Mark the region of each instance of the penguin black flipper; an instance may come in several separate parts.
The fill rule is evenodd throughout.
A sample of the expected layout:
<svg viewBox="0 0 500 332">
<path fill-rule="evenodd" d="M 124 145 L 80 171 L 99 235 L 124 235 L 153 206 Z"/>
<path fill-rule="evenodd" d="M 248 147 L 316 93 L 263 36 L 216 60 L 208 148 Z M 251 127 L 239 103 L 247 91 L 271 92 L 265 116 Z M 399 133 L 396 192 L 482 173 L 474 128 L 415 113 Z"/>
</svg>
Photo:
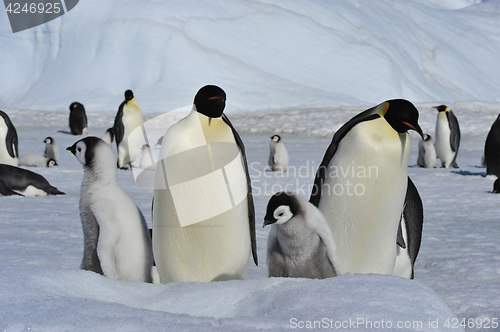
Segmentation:
<svg viewBox="0 0 500 332">
<path fill-rule="evenodd" d="M 252 253 L 254 262 L 258 267 L 258 261 L 256 241 L 255 218 L 255 211 L 252 192 L 251 182 L 249 173 L 244 145 L 239 135 L 231 123 L 227 116 L 223 113 L 222 118 L 223 120 L 231 129 L 236 142 L 241 152 L 247 180 L 247 194 L 248 212 L 250 233 Z"/>
<path fill-rule="evenodd" d="M 423 225 L 423 204 L 417 189 L 411 179 L 408 176 L 408 183 L 404 206 L 403 214 L 406 225 L 408 255 L 409 253 L 412 269 L 411 279 L 415 278 L 414 277 L 413 267 L 420 248 Z M 401 230 L 401 222 L 399 227 Z"/>
<path fill-rule="evenodd" d="M 122 120 L 123 116 L 123 108 L 126 103 L 126 101 L 125 101 L 120 104 L 119 109 L 116 115 L 114 123 L 113 130 L 117 147 L 117 149 L 119 145 L 123 139 L 125 131 L 124 125 Z"/>
<path fill-rule="evenodd" d="M 450 132 L 450 145 L 453 152 L 455 152 L 455 156 L 451 164 L 449 164 L 458 169 L 458 165 L 456 163 L 456 158 L 458 153 L 460 141 L 460 130 L 457 118 L 455 116 L 451 110 L 447 112 L 446 113 L 447 119 L 449 124 Z"/>
<path fill-rule="evenodd" d="M 14 191 L 10 188 L 0 179 L 0 195 L 4 196 L 8 196 L 15 195 L 23 196 L 23 195 L 18 193 Z"/>
<path fill-rule="evenodd" d="M 38 174 L 28 170 L 10 165 L 0 164 L 0 178 L 7 187 L 14 191 L 20 191 L 22 192 L 30 185 L 43 191 L 47 193 L 47 195 L 64 195 L 65 193 L 60 191 L 56 188 L 51 185 L 44 177 Z"/>
<path fill-rule="evenodd" d="M 2 116 L 8 129 L 7 131 L 6 138 L 6 142 L 5 142 L 7 150 L 9 154 L 12 158 L 17 158 L 19 157 L 18 146 L 18 139 L 17 132 L 13 124 L 8 116 L 2 111 L 0 111 L 0 116 Z"/>
<path fill-rule="evenodd" d="M 340 142 L 349 131 L 356 125 L 362 122 L 376 119 L 381 116 L 375 112 L 377 106 L 369 109 L 355 116 L 341 127 L 335 134 L 317 171 L 312 190 L 309 202 L 315 206 L 318 207 L 322 192 L 323 185 L 326 177 L 328 166 L 336 151 Z"/>
</svg>

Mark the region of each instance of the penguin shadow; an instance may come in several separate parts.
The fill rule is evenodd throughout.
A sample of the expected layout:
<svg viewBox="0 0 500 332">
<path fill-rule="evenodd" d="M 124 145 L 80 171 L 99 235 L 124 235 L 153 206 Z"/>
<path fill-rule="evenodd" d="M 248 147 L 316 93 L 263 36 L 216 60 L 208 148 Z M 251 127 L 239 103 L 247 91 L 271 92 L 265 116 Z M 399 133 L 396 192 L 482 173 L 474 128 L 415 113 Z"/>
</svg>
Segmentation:
<svg viewBox="0 0 500 332">
<path fill-rule="evenodd" d="M 72 133 L 68 131 L 63 130 L 59 130 L 56 132 L 70 135 L 72 135 Z"/>
<path fill-rule="evenodd" d="M 464 170 L 461 170 L 457 171 L 451 171 L 451 173 L 452 173 L 464 176 L 477 176 L 486 177 L 486 172 L 473 172 Z"/>
</svg>

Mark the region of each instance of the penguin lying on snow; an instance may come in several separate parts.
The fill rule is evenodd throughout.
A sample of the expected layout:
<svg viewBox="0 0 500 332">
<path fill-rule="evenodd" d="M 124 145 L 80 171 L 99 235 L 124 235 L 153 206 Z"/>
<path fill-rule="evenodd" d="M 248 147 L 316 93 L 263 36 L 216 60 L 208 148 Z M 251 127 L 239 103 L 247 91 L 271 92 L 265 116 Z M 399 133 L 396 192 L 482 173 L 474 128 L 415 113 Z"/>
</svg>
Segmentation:
<svg viewBox="0 0 500 332">
<path fill-rule="evenodd" d="M 419 113 L 410 101 L 397 99 L 384 102 L 357 115 L 350 120 L 337 131 L 318 169 L 309 201 L 320 209 L 329 225 L 336 243 L 343 273 L 368 273 L 393 274 L 397 253 L 397 237 L 403 206 L 411 206 L 404 203 L 408 185 L 407 171 L 410 148 L 410 138 L 407 131 L 411 129 L 424 136 L 418 122 Z"/>
<path fill-rule="evenodd" d="M 10 119 L 6 113 L 0 110 L 0 163 L 14 166 L 18 166 L 18 159 L 19 155 L 18 146 L 18 139 L 17 132 L 13 124 Z"/>
<path fill-rule="evenodd" d="M 287 151 L 282 139 L 279 135 L 274 135 L 271 137 L 270 148 L 270 154 L 268 163 L 272 171 L 279 171 L 286 172 L 288 167 L 289 159 Z"/>
<path fill-rule="evenodd" d="M 46 145 L 45 151 L 44 152 L 43 157 L 50 159 L 52 159 L 55 161 L 56 165 L 59 163 L 59 151 L 55 141 L 56 140 L 51 137 L 47 137 L 44 141 Z"/>
<path fill-rule="evenodd" d="M 10 165 L 0 164 L 0 179 L 3 183 L 4 186 L 15 192 L 24 196 L 38 196 L 59 195 L 63 195 L 65 194 L 49 184 L 49 182 L 42 176 L 31 171 Z"/>
<path fill-rule="evenodd" d="M 78 102 L 73 102 L 69 107 L 70 112 L 69 121 L 70 130 L 72 135 L 86 135 L 88 132 L 87 126 L 88 126 L 87 122 L 87 118 L 84 106 Z"/>
<path fill-rule="evenodd" d="M 81 268 L 103 274 L 113 279 L 134 281 L 151 282 L 152 254 L 151 241 L 144 217 L 137 206 L 118 184 L 116 176 L 115 160 L 110 146 L 101 139 L 96 137 L 87 137 L 78 141 L 66 149 L 73 153 L 84 168 L 84 176 L 81 189 L 80 208 L 80 214 L 84 232 L 84 255 Z"/>
<path fill-rule="evenodd" d="M 435 148 L 432 141 L 432 137 L 428 134 L 424 134 L 422 139 L 419 142 L 419 152 L 417 161 L 417 165 L 424 168 L 434 168 L 436 163 L 436 153 Z"/>
<path fill-rule="evenodd" d="M 264 225 L 272 225 L 267 244 L 267 265 L 269 277 L 323 278 L 334 277 L 342 273 L 333 237 L 328 224 L 319 210 L 300 196 L 285 192 L 279 192 L 272 196 L 268 204 Z"/>
<path fill-rule="evenodd" d="M 55 160 L 51 158 L 47 158 L 36 154 L 30 153 L 22 155 L 19 158 L 19 166 L 34 167 L 50 167 L 57 166 L 57 164 Z"/>
<path fill-rule="evenodd" d="M 447 168 L 451 167 L 458 168 L 456 161 L 460 143 L 460 130 L 457 118 L 455 116 L 451 110 L 446 105 L 434 106 L 438 111 L 435 134 L 436 136 L 435 148 L 438 156 L 441 161 L 442 167 Z"/>
</svg>

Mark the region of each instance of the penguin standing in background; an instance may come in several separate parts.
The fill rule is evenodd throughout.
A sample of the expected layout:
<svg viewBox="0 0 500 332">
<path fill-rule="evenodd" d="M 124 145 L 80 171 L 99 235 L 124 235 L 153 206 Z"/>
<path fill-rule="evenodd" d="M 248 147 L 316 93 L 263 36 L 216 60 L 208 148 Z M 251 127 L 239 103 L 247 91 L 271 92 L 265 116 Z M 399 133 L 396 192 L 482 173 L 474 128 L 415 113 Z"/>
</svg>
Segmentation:
<svg viewBox="0 0 500 332">
<path fill-rule="evenodd" d="M 104 141 L 110 146 L 112 146 L 112 142 L 114 141 L 114 136 L 113 127 L 107 129 L 103 137 L 102 136 L 103 141 Z"/>
<path fill-rule="evenodd" d="M 457 118 L 455 116 L 451 110 L 446 105 L 434 106 L 438 111 L 435 134 L 436 136 L 435 146 L 437 154 L 441 162 L 443 168 L 447 168 L 451 167 L 458 168 L 456 161 L 456 158 L 458 153 L 460 141 L 460 130 Z"/>
<path fill-rule="evenodd" d="M 492 194 L 493 193 L 497 194 L 500 193 L 500 179 L 498 178 L 497 178 L 494 183 Z"/>
<path fill-rule="evenodd" d="M 484 151 L 484 162 L 486 169 L 486 175 L 494 175 L 500 178 L 500 114 L 492 125 L 486 139 Z"/>
<path fill-rule="evenodd" d="M 424 134 L 422 139 L 419 142 L 419 152 L 417 161 L 417 165 L 424 168 L 434 168 L 436 163 L 437 156 L 436 155 L 436 151 L 430 135 Z"/>
<path fill-rule="evenodd" d="M 87 122 L 87 118 L 84 106 L 78 102 L 73 102 L 69 107 L 70 111 L 69 122 L 70 130 L 72 135 L 86 135 L 88 132 L 87 126 L 88 126 Z"/>
<path fill-rule="evenodd" d="M 289 159 L 287 151 L 282 139 L 279 135 L 274 135 L 271 137 L 270 148 L 270 154 L 268 163 L 272 171 L 279 171 L 286 172 L 288 167 Z"/>
<path fill-rule="evenodd" d="M 50 167 L 57 166 L 57 164 L 54 159 L 31 153 L 26 154 L 22 155 L 19 158 L 19 166 L 34 167 Z"/>
<path fill-rule="evenodd" d="M 59 162 L 59 151 L 55 141 L 52 137 L 48 137 L 43 141 L 46 145 L 45 151 L 44 152 L 43 157 L 54 160 L 57 165 Z"/>
<path fill-rule="evenodd" d="M 65 193 L 52 186 L 43 176 L 28 170 L 14 166 L 2 164 L 0 164 L 0 181 L 3 181 L 2 187 L 6 187 L 10 190 L 27 197 L 58 195 L 64 195 Z"/>
<path fill-rule="evenodd" d="M 141 130 L 136 131 L 132 135 L 132 131 L 138 127 L 143 125 L 143 118 L 142 111 L 130 89 L 125 92 L 125 99 L 121 104 L 115 118 L 113 129 L 117 147 L 118 155 L 117 168 L 125 168 L 126 165 L 130 165 L 131 167 L 135 167 L 135 160 L 140 155 L 142 147 L 144 143 L 144 138 Z"/>
<path fill-rule="evenodd" d="M 322 212 L 329 225 L 336 243 L 343 273 L 364 273 L 393 274 L 397 255 L 397 234 L 407 191 L 407 170 L 411 144 L 408 130 L 415 130 L 423 137 L 422 131 L 418 123 L 419 113 L 412 103 L 406 100 L 398 99 L 384 102 L 357 115 L 341 127 L 335 134 L 318 169 L 311 194 L 310 202 Z"/>
<path fill-rule="evenodd" d="M 19 155 L 18 146 L 18 139 L 17 132 L 15 128 L 10 119 L 6 113 L 0 110 L 0 163 L 14 166 L 18 166 L 18 159 Z"/>
<path fill-rule="evenodd" d="M 245 279 L 248 270 L 250 251 L 257 266 L 254 204 L 243 142 L 227 117 L 223 114 L 226 98 L 225 92 L 217 86 L 208 85 L 201 88 L 195 96 L 193 108 L 189 115 L 170 127 L 165 134 L 156 170 L 153 211 L 153 251 L 161 283 L 180 281 L 197 281 L 201 282 L 237 279 Z"/>
<path fill-rule="evenodd" d="M 78 141 L 68 148 L 83 166 L 84 170 L 84 176 L 81 189 L 80 208 L 80 213 L 84 234 L 84 255 L 81 268 L 99 273 L 116 280 L 151 282 L 152 254 L 151 241 L 144 217 L 137 206 L 118 184 L 116 174 L 114 155 L 110 147 L 102 139 L 95 137 L 87 137 Z"/>
<path fill-rule="evenodd" d="M 336 276 L 342 274 L 333 236 L 327 223 L 320 211 L 314 206 L 298 195 L 285 192 L 280 192 L 273 195 L 268 203 L 264 226 L 272 225 L 267 244 L 267 265 L 269 277 L 285 277 L 322 279 Z"/>
</svg>

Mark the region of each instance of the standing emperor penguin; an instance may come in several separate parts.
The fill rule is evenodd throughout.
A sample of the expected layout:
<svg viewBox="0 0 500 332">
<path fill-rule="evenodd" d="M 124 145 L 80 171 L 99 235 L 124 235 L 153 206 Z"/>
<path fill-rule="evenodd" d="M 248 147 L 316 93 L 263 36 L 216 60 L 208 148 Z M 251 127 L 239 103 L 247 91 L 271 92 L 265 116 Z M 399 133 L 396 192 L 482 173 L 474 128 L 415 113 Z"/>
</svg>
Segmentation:
<svg viewBox="0 0 500 332">
<path fill-rule="evenodd" d="M 58 165 L 59 161 L 59 151 L 55 141 L 52 137 L 48 137 L 43 141 L 46 145 L 46 147 L 43 156 L 44 157 L 49 159 L 53 159 Z"/>
<path fill-rule="evenodd" d="M 310 200 L 324 215 L 335 239 L 343 273 L 364 273 L 393 274 L 397 253 L 397 234 L 407 190 L 407 170 L 410 151 L 410 137 L 407 132 L 410 128 L 423 135 L 418 122 L 419 112 L 408 100 L 397 99 L 384 102 L 359 114 L 346 123 L 336 132 L 317 172 Z"/>
<path fill-rule="evenodd" d="M 269 277 L 285 277 L 323 279 L 336 276 L 341 274 L 340 262 L 337 255 L 336 246 L 330 229 L 322 213 L 314 206 L 301 197 L 293 193 L 279 192 L 272 196 L 268 204 L 264 225 L 272 225 L 267 244 L 267 265 Z"/>
<path fill-rule="evenodd" d="M 417 165 L 424 168 L 434 168 L 436 163 L 437 156 L 436 155 L 436 151 L 431 136 L 427 134 L 424 134 L 422 139 L 419 142 L 419 152 L 417 161 Z"/>
<path fill-rule="evenodd" d="M 152 254 L 151 241 L 144 217 L 135 203 L 123 190 L 119 185 L 117 181 L 114 155 L 109 145 L 99 138 L 90 136 L 80 140 L 66 149 L 73 153 L 84 168 L 84 175 L 81 189 L 80 208 L 80 213 L 84 234 L 84 256 L 80 269 L 93 271 L 117 280 L 152 282 L 151 271 L 153 258 Z"/>
<path fill-rule="evenodd" d="M 136 128 L 143 125 L 143 118 L 142 111 L 130 89 L 125 92 L 125 99 L 119 107 L 115 120 L 113 130 L 116 142 L 118 154 L 118 159 L 117 164 L 118 168 L 124 168 L 128 163 L 131 167 L 135 167 L 135 159 L 140 155 L 142 147 L 144 143 L 144 137 L 141 130 L 135 131 L 132 135 L 132 131 Z"/>
<path fill-rule="evenodd" d="M 279 171 L 286 172 L 288 167 L 289 159 L 287 150 L 283 142 L 282 138 L 278 135 L 274 135 L 271 137 L 270 148 L 270 154 L 268 163 L 272 171 Z"/>
<path fill-rule="evenodd" d="M 196 95 L 190 114 L 169 128 L 164 137 L 156 170 L 153 211 L 153 247 L 155 260 L 162 283 L 181 281 L 197 281 L 201 282 L 237 279 L 245 279 L 249 264 L 250 250 L 257 265 L 255 227 L 255 215 L 250 181 L 243 142 L 227 117 L 223 114 L 226 98 L 225 92 L 217 86 L 207 85 L 200 89 Z"/>
<path fill-rule="evenodd" d="M 15 128 L 10 119 L 6 113 L 0 110 L 0 164 L 5 164 L 14 166 L 18 166 L 19 161 L 18 160 L 19 155 L 18 146 L 18 139 L 17 132 Z"/>
<path fill-rule="evenodd" d="M 70 111 L 69 122 L 70 130 L 72 135 L 85 135 L 88 133 L 87 122 L 87 118 L 84 106 L 78 102 L 73 102 L 69 107 Z"/>
<path fill-rule="evenodd" d="M 484 162 L 486 169 L 486 175 L 494 175 L 500 178 L 500 114 L 492 125 L 486 139 L 484 151 Z"/>
<path fill-rule="evenodd" d="M 438 111 L 435 134 L 436 138 L 435 146 L 437 154 L 441 162 L 442 168 L 448 168 L 451 166 L 457 169 L 456 158 L 458 153 L 460 141 L 460 130 L 457 118 L 455 116 L 451 110 L 446 105 L 434 106 Z"/>
</svg>

